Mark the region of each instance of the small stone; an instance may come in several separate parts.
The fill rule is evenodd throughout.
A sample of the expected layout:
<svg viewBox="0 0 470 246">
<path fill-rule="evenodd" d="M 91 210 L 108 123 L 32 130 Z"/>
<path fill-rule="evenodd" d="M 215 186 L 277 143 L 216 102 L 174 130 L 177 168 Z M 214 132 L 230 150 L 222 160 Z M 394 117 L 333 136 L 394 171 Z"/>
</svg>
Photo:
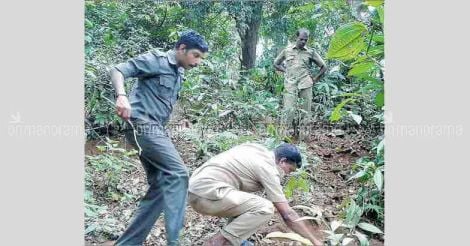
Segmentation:
<svg viewBox="0 0 470 246">
<path fill-rule="evenodd" d="M 335 129 L 331 132 L 334 136 L 338 137 L 339 136 L 343 136 L 345 135 L 345 131 L 340 129 Z"/>
</svg>

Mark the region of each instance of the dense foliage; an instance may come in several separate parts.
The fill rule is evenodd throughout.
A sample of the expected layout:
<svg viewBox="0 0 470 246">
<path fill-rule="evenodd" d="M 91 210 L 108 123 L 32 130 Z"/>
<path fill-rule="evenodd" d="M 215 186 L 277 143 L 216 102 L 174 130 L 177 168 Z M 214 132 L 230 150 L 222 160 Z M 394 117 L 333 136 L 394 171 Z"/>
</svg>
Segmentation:
<svg viewBox="0 0 470 246">
<path fill-rule="evenodd" d="M 218 134 L 213 138 L 201 137 L 208 131 L 223 132 L 232 129 L 250 129 L 274 141 L 286 140 L 286 136 L 276 132 L 281 115 L 283 82 L 283 75 L 275 71 L 272 64 L 275 57 L 288 43 L 294 41 L 295 31 L 301 27 L 308 28 L 311 32 L 308 46 L 315 48 L 328 64 L 329 70 L 323 79 L 314 85 L 314 109 L 315 121 L 328 125 L 370 128 L 383 132 L 384 88 L 384 0 L 258 1 L 161 1 L 143 0 L 133 1 L 111 0 L 85 1 L 85 114 L 88 139 L 101 138 L 105 134 L 111 136 L 119 134 L 123 122 L 115 114 L 113 92 L 107 73 L 109 66 L 120 62 L 153 48 L 170 49 L 178 38 L 179 32 L 189 28 L 195 29 L 205 36 L 210 46 L 209 56 L 199 68 L 187 72 L 179 100 L 180 117 L 189 120 L 201 133 L 192 138 L 198 146 L 201 155 L 218 153 L 236 144 L 256 137 Z M 343 225 L 351 230 L 340 237 L 332 229 L 330 239 L 332 243 L 340 243 L 355 236 L 364 246 L 363 234 L 355 231 L 356 226 L 367 232 L 381 233 L 377 227 L 383 228 L 384 189 L 383 184 L 384 162 L 383 158 L 384 146 L 383 136 L 379 134 L 373 147 L 376 152 L 376 158 L 361 157 L 353 167 L 355 173 L 349 181 L 360 184 L 359 192 L 344 201 Z M 108 182 L 113 183 L 118 173 L 128 171 L 122 161 L 110 154 L 97 157 L 88 157 L 89 167 L 96 171 L 107 173 Z M 100 210 L 92 194 L 93 181 L 87 176 L 85 199 L 87 220 L 95 227 L 87 227 L 87 233 L 97 233 L 94 221 Z M 287 193 L 292 194 L 292 186 L 309 186 L 304 182 L 305 174 L 301 174 L 299 179 L 289 182 Z M 108 200 L 125 200 L 125 196 L 116 190 L 106 190 Z M 131 80 L 125 86 L 129 90 L 135 80 Z"/>
</svg>

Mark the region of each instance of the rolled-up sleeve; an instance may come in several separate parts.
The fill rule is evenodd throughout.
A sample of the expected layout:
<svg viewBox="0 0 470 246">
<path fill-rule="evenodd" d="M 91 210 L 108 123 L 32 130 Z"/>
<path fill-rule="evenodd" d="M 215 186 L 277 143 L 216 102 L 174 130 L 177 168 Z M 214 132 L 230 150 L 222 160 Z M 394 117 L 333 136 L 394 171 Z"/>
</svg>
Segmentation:
<svg viewBox="0 0 470 246">
<path fill-rule="evenodd" d="M 285 50 L 286 49 L 282 50 L 280 54 L 275 58 L 274 63 L 275 64 L 280 64 L 284 61 L 285 57 Z"/>
<path fill-rule="evenodd" d="M 269 164 L 265 164 L 267 165 L 259 165 L 262 166 L 258 169 L 257 174 L 258 178 L 258 182 L 263 186 L 266 193 L 267 199 L 273 202 L 283 202 L 287 201 L 287 200 L 283 192 L 283 189 L 280 182 L 281 182 L 280 177 L 273 169 Z"/>
<path fill-rule="evenodd" d="M 312 50 L 311 58 L 315 64 L 319 67 L 325 66 L 326 65 L 322 58 L 321 58 L 315 50 Z"/>
<path fill-rule="evenodd" d="M 152 76 L 158 74 L 158 70 L 159 66 L 157 57 L 153 53 L 149 52 L 144 54 L 143 54 L 124 62 L 117 65 L 114 68 L 121 72 L 125 78 L 132 77 L 141 77 Z"/>
</svg>

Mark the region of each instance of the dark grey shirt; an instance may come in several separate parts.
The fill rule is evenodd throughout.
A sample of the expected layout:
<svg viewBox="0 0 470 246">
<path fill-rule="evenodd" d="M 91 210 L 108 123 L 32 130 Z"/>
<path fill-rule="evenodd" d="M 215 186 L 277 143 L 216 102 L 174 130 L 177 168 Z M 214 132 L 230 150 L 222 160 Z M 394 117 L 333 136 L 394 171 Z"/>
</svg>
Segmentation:
<svg viewBox="0 0 470 246">
<path fill-rule="evenodd" d="M 131 105 L 131 120 L 143 124 L 157 124 L 166 125 L 178 97 L 178 94 L 181 88 L 182 78 L 184 71 L 183 67 L 177 67 L 175 53 L 173 49 L 165 53 L 156 49 L 117 65 L 114 67 L 123 74 L 124 78 L 137 77 L 138 81 L 134 86 L 129 96 L 129 100 Z"/>
</svg>

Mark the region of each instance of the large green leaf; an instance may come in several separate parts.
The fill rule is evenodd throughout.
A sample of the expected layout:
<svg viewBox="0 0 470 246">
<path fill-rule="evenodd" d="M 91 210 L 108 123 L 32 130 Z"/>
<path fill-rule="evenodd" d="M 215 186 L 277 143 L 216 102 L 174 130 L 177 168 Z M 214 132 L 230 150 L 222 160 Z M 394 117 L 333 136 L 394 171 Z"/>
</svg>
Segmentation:
<svg viewBox="0 0 470 246">
<path fill-rule="evenodd" d="M 350 181 L 354 179 L 358 179 L 366 175 L 368 173 L 364 170 L 362 170 L 358 172 L 354 175 L 350 177 L 347 181 Z"/>
<path fill-rule="evenodd" d="M 376 90 L 383 89 L 383 84 L 381 80 L 375 77 L 374 77 L 363 75 L 362 77 L 361 75 L 361 79 L 365 81 L 368 81 L 370 86 L 369 88 L 372 89 Z"/>
<path fill-rule="evenodd" d="M 342 245 L 344 246 L 348 245 L 355 240 L 353 238 L 349 238 L 347 237 L 342 240 Z"/>
<path fill-rule="evenodd" d="M 383 178 L 382 171 L 378 168 L 377 168 L 374 174 L 374 182 L 376 185 L 379 191 L 381 191 L 383 186 Z"/>
<path fill-rule="evenodd" d="M 354 234 L 358 239 L 360 242 L 360 246 L 369 246 L 369 242 L 366 235 L 365 235 L 361 233 L 356 231 Z"/>
<path fill-rule="evenodd" d="M 352 199 L 349 205 L 346 209 L 345 220 L 345 224 L 355 227 L 358 223 L 363 213 L 363 212 L 362 208 L 355 203 Z"/>
<path fill-rule="evenodd" d="M 354 22 L 341 26 L 336 32 L 331 41 L 330 46 L 328 50 L 327 57 L 328 59 L 334 58 L 342 60 L 349 60 L 354 58 L 364 49 L 365 45 L 364 39 L 364 35 L 367 31 L 367 27 L 363 24 L 358 22 Z"/>
<path fill-rule="evenodd" d="M 86 18 L 85 19 L 85 27 L 86 29 L 90 29 L 93 28 L 94 24 L 93 26 L 93 22 Z"/>
<path fill-rule="evenodd" d="M 358 224 L 358 227 L 364 230 L 374 233 L 378 233 L 382 234 L 383 233 L 380 229 L 373 225 L 368 223 L 363 222 Z"/>
<path fill-rule="evenodd" d="M 377 94 L 375 98 L 375 100 L 376 106 L 380 108 L 384 106 L 384 92 L 381 92 Z"/>
<path fill-rule="evenodd" d="M 384 4 L 384 0 L 366 0 L 364 2 L 368 5 L 370 5 L 368 6 L 378 7 Z"/>
<path fill-rule="evenodd" d="M 370 47 L 369 52 L 368 50 L 368 55 L 376 57 L 383 57 L 384 51 L 384 45 L 382 44 L 383 45 L 379 45 Z"/>
<path fill-rule="evenodd" d="M 383 24 L 384 22 L 384 10 L 383 6 L 381 6 L 377 8 L 377 10 L 379 17 L 380 23 Z"/>
<path fill-rule="evenodd" d="M 335 122 L 341 119 L 342 115 L 341 113 L 344 106 L 348 103 L 354 101 L 354 99 L 350 98 L 343 100 L 341 103 L 336 106 L 331 114 L 330 119 L 331 122 Z"/>
<path fill-rule="evenodd" d="M 377 68 L 377 67 L 375 63 L 370 61 L 368 61 L 364 62 L 358 63 L 353 66 L 348 73 L 348 76 L 368 75 L 374 70 Z"/>
<path fill-rule="evenodd" d="M 385 139 L 382 139 L 379 143 L 376 148 L 376 155 L 379 155 L 383 150 L 384 152 L 385 144 Z"/>
<path fill-rule="evenodd" d="M 112 32 L 113 31 L 108 31 L 104 34 L 103 38 L 104 44 L 107 46 L 111 46 L 115 44 L 116 43 L 116 39 Z"/>
<path fill-rule="evenodd" d="M 382 34 L 374 34 L 372 38 L 372 40 L 379 44 L 384 44 L 384 35 Z"/>
</svg>

